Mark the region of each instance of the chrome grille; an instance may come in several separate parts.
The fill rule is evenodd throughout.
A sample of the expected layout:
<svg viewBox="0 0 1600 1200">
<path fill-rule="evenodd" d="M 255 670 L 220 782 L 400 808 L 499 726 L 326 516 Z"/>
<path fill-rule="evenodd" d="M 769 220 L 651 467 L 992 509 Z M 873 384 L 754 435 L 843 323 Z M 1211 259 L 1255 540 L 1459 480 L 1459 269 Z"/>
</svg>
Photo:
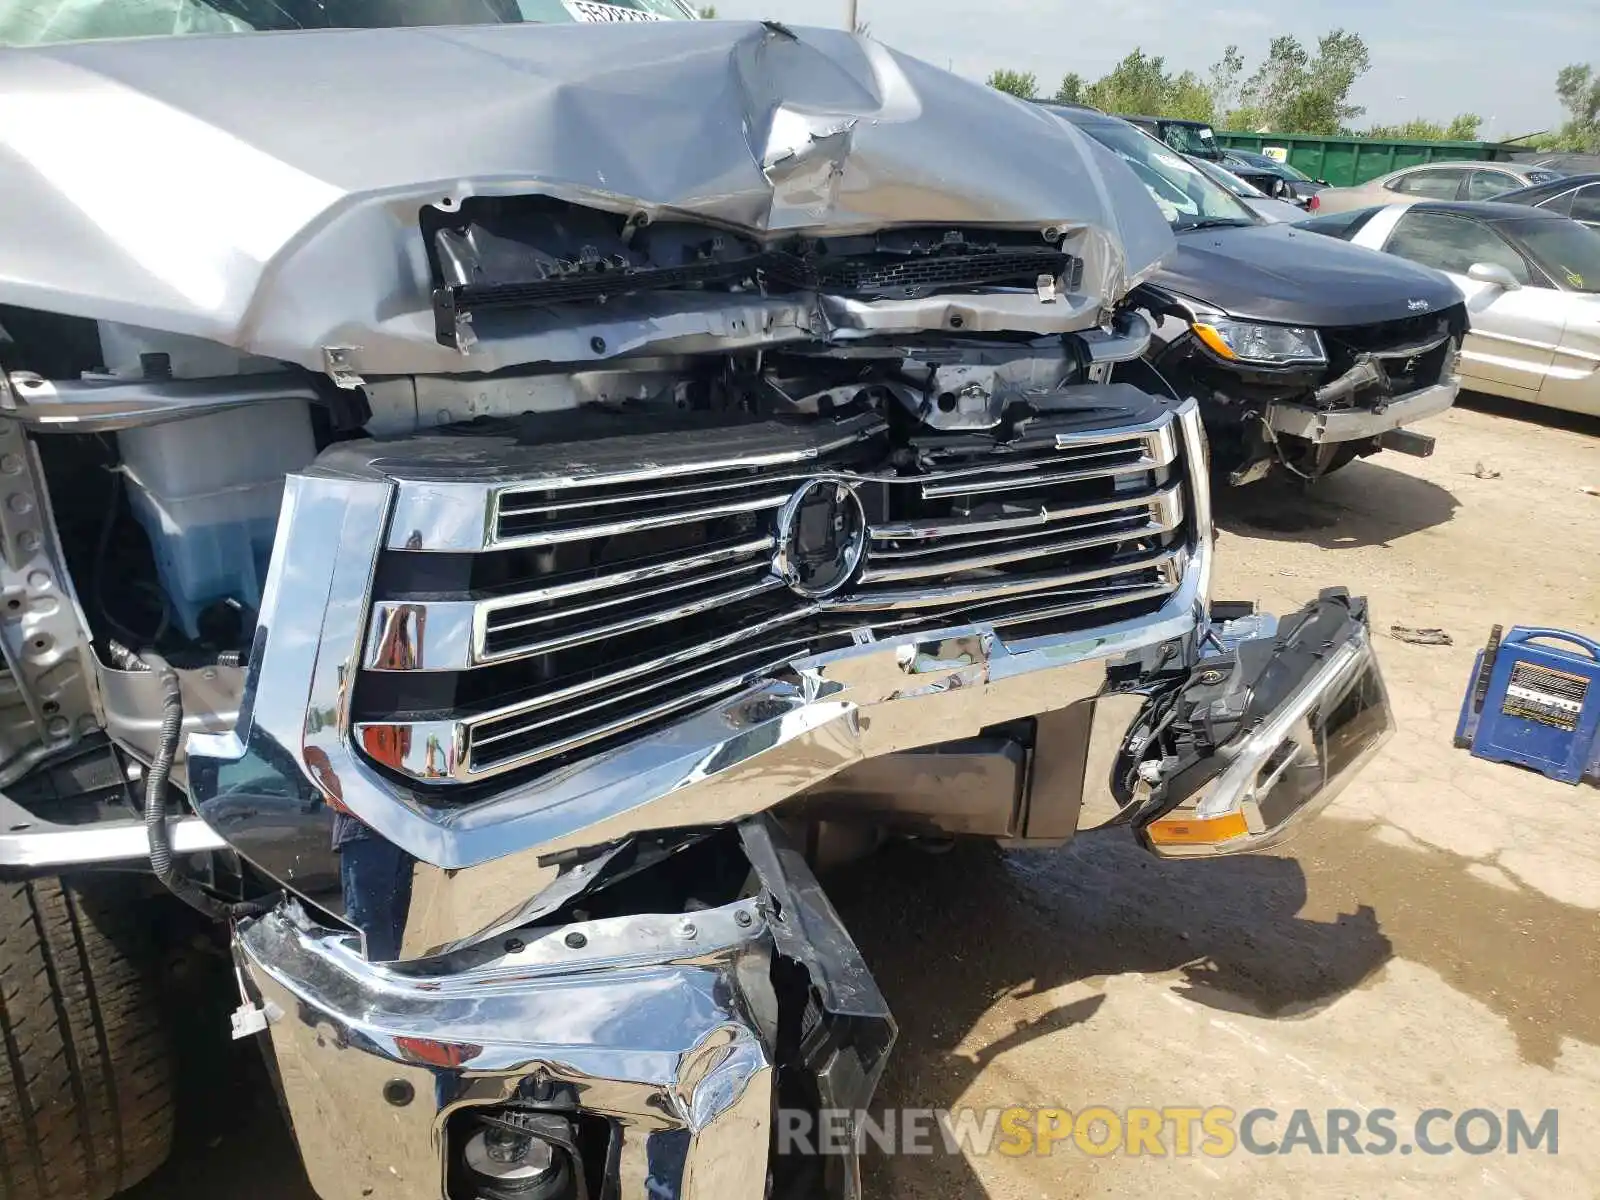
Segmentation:
<svg viewBox="0 0 1600 1200">
<path fill-rule="evenodd" d="M 1166 415 L 1145 427 L 1108 433 L 1055 428 L 1041 421 L 1020 438 L 1002 443 L 980 438 L 930 446 L 924 456 L 929 468 L 915 485 L 923 507 L 938 510 L 923 520 L 874 524 L 866 568 L 849 606 L 860 611 L 877 605 L 923 607 L 942 604 L 952 592 L 969 600 L 1070 586 L 1123 574 L 1127 561 L 1116 552 L 1131 543 L 1162 538 L 1178 529 L 1183 518 L 1182 494 L 1171 473 L 1178 454 L 1175 424 Z M 909 592 L 904 585 L 913 582 L 931 585 Z M 1029 563 L 1039 569 L 1017 576 Z"/>
<path fill-rule="evenodd" d="M 665 559 L 484 603 L 484 657 L 491 660 L 511 654 L 542 653 L 628 633 L 653 624 L 678 620 L 701 612 L 738 603 L 784 586 L 769 570 L 776 538 L 769 534 L 707 549 L 704 553 Z"/>
<path fill-rule="evenodd" d="M 614 438 L 594 462 L 560 464 L 548 447 L 505 455 L 504 478 L 479 487 L 481 549 L 425 545 L 394 523 L 379 565 L 364 663 L 353 706 L 358 743 L 388 767 L 423 780 L 466 782 L 520 768 L 550 767 L 673 722 L 785 669 L 798 658 L 861 640 L 979 620 L 1026 635 L 1153 610 L 1176 588 L 1186 561 L 1186 499 L 1176 422 L 1160 409 L 1144 422 L 1094 430 L 1082 414 L 1039 415 L 1019 430 L 928 433 L 895 448 L 887 422 L 875 416 L 804 423 L 751 423 L 681 435 Z M 863 558 L 843 588 L 821 597 L 794 590 L 779 569 L 794 498 L 818 479 L 848 485 L 866 516 Z M 396 520 L 445 492 L 401 477 Z M 464 529 L 467 512 L 442 524 Z"/>
<path fill-rule="evenodd" d="M 649 468 L 588 473 L 548 479 L 535 487 L 513 487 L 496 494 L 493 546 L 532 546 L 645 531 L 712 519 L 781 508 L 796 488 L 832 457 L 883 431 L 883 424 L 875 418 L 844 421 L 816 440 L 803 434 L 785 439 L 781 428 L 766 427 L 759 436 L 759 448 L 747 448 L 745 454 L 702 460 L 683 456 L 693 445 L 674 446 L 674 455 L 657 455 Z M 724 441 L 741 442 L 751 435 L 740 433 Z"/>
<path fill-rule="evenodd" d="M 467 754 L 471 772 L 495 772 L 550 760 L 620 734 L 644 728 L 739 690 L 751 679 L 778 670 L 809 648 L 807 641 L 782 633 L 790 618 L 779 616 L 759 626 L 666 654 L 477 718 L 467 724 Z"/>
</svg>

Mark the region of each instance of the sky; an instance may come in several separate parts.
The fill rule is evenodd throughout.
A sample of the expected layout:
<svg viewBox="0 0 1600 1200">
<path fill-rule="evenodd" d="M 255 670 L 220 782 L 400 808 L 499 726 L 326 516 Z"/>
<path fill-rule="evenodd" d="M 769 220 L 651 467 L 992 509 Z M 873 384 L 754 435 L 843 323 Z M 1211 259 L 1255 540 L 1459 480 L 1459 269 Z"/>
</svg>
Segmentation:
<svg viewBox="0 0 1600 1200">
<path fill-rule="evenodd" d="M 1374 63 L 1351 96 L 1369 111 L 1355 125 L 1394 124 L 1419 116 L 1444 121 L 1461 112 L 1475 112 L 1486 121 L 1483 136 L 1510 136 L 1552 128 L 1563 119 L 1553 82 L 1562 65 L 1587 61 L 1600 70 L 1600 0 L 1342 0 L 1338 3 L 1285 3 L 1281 0 L 1215 0 L 1209 5 L 1170 0 L 1026 0 L 857 0 L 861 20 L 870 24 L 872 35 L 896 48 L 978 80 L 1000 67 L 1035 72 L 1042 92 L 1053 93 L 1065 73 L 1075 72 L 1092 82 L 1135 47 L 1166 58 L 1169 70 L 1193 69 L 1203 78 L 1229 42 L 1239 44 L 1249 75 L 1276 34 L 1294 34 L 1310 49 L 1321 34 L 1339 26 L 1364 36 Z M 720 18 L 770 18 L 798 25 L 841 25 L 846 19 L 847 0 L 713 0 Z"/>
</svg>

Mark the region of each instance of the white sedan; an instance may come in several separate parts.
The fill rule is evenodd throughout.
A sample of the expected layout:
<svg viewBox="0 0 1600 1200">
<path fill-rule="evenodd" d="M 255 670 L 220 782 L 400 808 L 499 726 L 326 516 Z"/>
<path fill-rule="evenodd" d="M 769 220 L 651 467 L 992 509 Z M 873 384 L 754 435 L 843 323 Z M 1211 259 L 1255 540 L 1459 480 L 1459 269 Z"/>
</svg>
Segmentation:
<svg viewBox="0 0 1600 1200">
<path fill-rule="evenodd" d="M 1447 273 L 1466 296 L 1472 329 L 1464 344 L 1460 371 L 1463 387 L 1576 412 L 1600 415 L 1600 233 L 1568 218 L 1534 208 L 1496 203 L 1425 202 L 1408 205 L 1387 205 L 1312 218 L 1298 227 L 1397 255 Z"/>
</svg>

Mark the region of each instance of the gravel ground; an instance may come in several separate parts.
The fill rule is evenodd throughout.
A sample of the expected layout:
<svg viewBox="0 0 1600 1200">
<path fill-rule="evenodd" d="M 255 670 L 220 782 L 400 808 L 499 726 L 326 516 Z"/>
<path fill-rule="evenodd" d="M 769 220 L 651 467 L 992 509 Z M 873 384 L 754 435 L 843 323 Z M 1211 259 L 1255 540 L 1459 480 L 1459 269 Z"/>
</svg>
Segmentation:
<svg viewBox="0 0 1600 1200">
<path fill-rule="evenodd" d="M 1474 651 L 1494 622 L 1557 626 L 1600 636 L 1600 495 L 1600 423 L 1477 401 L 1432 423 L 1439 451 L 1424 461 L 1389 454 L 1354 464 L 1309 492 L 1276 482 L 1221 498 L 1218 598 L 1248 598 L 1281 613 L 1335 582 L 1367 594 L 1400 730 L 1374 764 L 1303 837 L 1274 854 L 1217 863 L 1159 863 L 1119 836 L 1085 836 L 1061 852 L 1007 852 L 974 845 L 938 857 L 891 851 L 828 880 L 835 901 L 878 974 L 903 1031 L 878 1100 L 905 1106 L 1222 1106 L 1280 1112 L 1258 1137 L 1281 1139 L 1290 1110 L 1370 1109 L 1396 1109 L 1401 1144 L 1421 1109 L 1559 1110 L 1559 1154 L 1252 1155 L 1089 1156 L 1067 1145 L 1046 1156 L 868 1156 L 869 1197 L 1348 1197 L 1592 1197 L 1600 1183 L 1600 858 L 1600 794 L 1473 759 L 1450 741 Z M 252 1049 L 213 1038 L 210 1018 L 196 1031 L 179 1155 L 135 1195 L 140 1200 L 312 1200 Z M 1454 646 L 1415 646 L 1386 636 L 1391 624 L 1447 629 Z"/>
</svg>

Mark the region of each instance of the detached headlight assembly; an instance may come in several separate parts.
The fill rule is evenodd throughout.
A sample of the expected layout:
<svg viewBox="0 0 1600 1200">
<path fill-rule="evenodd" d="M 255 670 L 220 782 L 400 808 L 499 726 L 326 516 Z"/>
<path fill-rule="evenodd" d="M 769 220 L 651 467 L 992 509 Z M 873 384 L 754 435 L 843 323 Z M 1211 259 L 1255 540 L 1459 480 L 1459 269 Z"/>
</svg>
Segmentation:
<svg viewBox="0 0 1600 1200">
<path fill-rule="evenodd" d="M 1225 361 L 1272 366 L 1324 365 L 1326 357 L 1319 335 L 1315 329 L 1237 321 L 1222 317 L 1209 315 L 1191 325 L 1193 332 L 1210 351 Z"/>
</svg>

